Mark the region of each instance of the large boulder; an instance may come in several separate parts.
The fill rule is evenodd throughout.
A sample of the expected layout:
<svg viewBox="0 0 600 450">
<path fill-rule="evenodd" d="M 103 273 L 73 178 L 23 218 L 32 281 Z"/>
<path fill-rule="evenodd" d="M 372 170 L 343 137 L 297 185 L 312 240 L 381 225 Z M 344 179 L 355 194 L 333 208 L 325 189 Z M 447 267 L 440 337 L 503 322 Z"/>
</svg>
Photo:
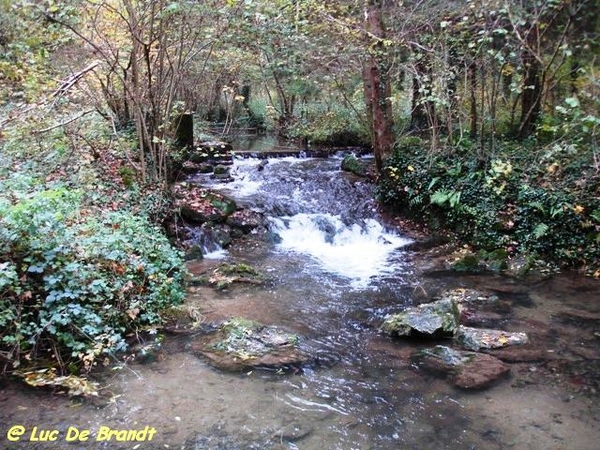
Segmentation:
<svg viewBox="0 0 600 450">
<path fill-rule="evenodd" d="M 307 356 L 299 350 L 299 336 L 289 333 L 275 327 L 269 327 L 241 318 L 233 318 L 222 324 L 217 331 L 201 338 L 197 341 L 191 344 L 192 351 L 204 357 L 213 365 L 222 370 L 238 372 L 254 368 L 268 368 L 287 369 L 293 367 L 297 367 L 307 360 Z"/>
<path fill-rule="evenodd" d="M 235 201 L 221 194 L 207 190 L 191 184 L 183 182 L 174 185 L 173 192 L 175 199 L 175 208 L 179 209 L 181 215 L 185 220 L 196 223 L 213 222 L 224 222 L 228 216 L 234 213 L 237 208 Z"/>
<path fill-rule="evenodd" d="M 464 389 L 482 389 L 490 386 L 503 377 L 507 376 L 510 372 L 510 366 L 490 355 L 458 350 L 439 345 L 430 349 L 420 350 L 413 354 L 413 359 L 417 362 L 418 366 L 426 370 L 447 376 L 450 383 L 457 387 Z"/>
<path fill-rule="evenodd" d="M 460 346 L 473 351 L 486 350 L 501 348 L 513 345 L 520 345 L 527 344 L 529 341 L 527 334 L 522 332 L 509 332 L 501 330 L 487 329 L 482 329 L 463 326 L 461 324 L 456 331 L 455 339 Z"/>
<path fill-rule="evenodd" d="M 391 335 L 400 336 L 407 336 L 452 337 L 457 329 L 459 321 L 459 312 L 456 303 L 450 299 L 443 299 L 428 304 L 424 304 L 414 307 L 410 307 L 400 313 L 389 316 L 384 322 L 381 327 L 383 331 Z"/>
<path fill-rule="evenodd" d="M 227 218 L 227 224 L 233 228 L 241 230 L 244 234 L 248 233 L 257 228 L 266 226 L 266 220 L 264 214 L 247 209 L 242 209 L 236 211 Z"/>
</svg>

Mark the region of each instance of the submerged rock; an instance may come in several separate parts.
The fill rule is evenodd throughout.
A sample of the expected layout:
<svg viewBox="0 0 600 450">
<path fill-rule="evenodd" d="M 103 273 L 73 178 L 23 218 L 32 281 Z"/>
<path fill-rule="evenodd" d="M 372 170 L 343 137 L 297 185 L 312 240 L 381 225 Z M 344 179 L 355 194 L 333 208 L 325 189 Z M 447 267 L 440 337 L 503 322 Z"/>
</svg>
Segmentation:
<svg viewBox="0 0 600 450">
<path fill-rule="evenodd" d="M 216 332 L 204 337 L 196 342 L 192 343 L 192 351 L 203 356 L 212 364 L 221 369 L 229 371 L 241 371 L 257 367 L 282 369 L 300 365 L 307 360 L 307 356 L 298 349 L 299 337 L 294 334 L 286 332 L 275 327 L 269 327 L 241 318 L 234 318 L 222 324 Z"/>
<path fill-rule="evenodd" d="M 546 361 L 559 359 L 559 356 L 554 353 L 542 348 L 526 348 L 529 346 L 514 346 L 497 350 L 493 350 L 490 354 L 503 361 L 511 363 L 520 363 L 524 362 L 529 363 Z"/>
<path fill-rule="evenodd" d="M 208 284 L 214 286 L 217 290 L 221 290 L 225 289 L 234 283 L 239 283 L 262 284 L 265 280 L 262 274 L 248 264 L 242 263 L 233 264 L 227 263 L 223 263 L 213 270 L 207 280 Z"/>
<path fill-rule="evenodd" d="M 511 312 L 511 307 L 509 303 L 500 300 L 497 295 L 477 290 L 460 288 L 444 291 L 439 298 L 453 300 L 458 306 L 460 314 L 460 323 L 464 325 L 489 327 L 496 326 L 500 323 L 508 319 Z"/>
<path fill-rule="evenodd" d="M 381 327 L 383 331 L 391 335 L 402 336 L 413 336 L 450 337 L 454 334 L 458 326 L 459 320 L 459 312 L 456 303 L 450 299 L 443 299 L 432 303 L 411 307 L 400 313 L 392 315 L 385 320 Z"/>
<path fill-rule="evenodd" d="M 509 332 L 500 330 L 488 329 L 480 329 L 463 326 L 459 326 L 455 338 L 458 344 L 467 349 L 477 351 L 484 349 L 493 349 L 506 347 L 512 345 L 521 345 L 529 342 L 527 334 L 522 332 Z"/>
<path fill-rule="evenodd" d="M 482 304 L 492 303 L 498 301 L 498 296 L 493 294 L 472 289 L 456 288 L 445 291 L 439 295 L 439 299 L 444 299 L 451 300 L 459 304 L 465 304 L 469 303 Z"/>
<path fill-rule="evenodd" d="M 480 389 L 488 387 L 501 378 L 510 373 L 510 366 L 490 355 L 458 350 L 439 345 L 430 349 L 421 350 L 414 353 L 413 358 L 424 369 L 448 376 L 448 381 L 457 387 L 464 389 Z"/>
</svg>

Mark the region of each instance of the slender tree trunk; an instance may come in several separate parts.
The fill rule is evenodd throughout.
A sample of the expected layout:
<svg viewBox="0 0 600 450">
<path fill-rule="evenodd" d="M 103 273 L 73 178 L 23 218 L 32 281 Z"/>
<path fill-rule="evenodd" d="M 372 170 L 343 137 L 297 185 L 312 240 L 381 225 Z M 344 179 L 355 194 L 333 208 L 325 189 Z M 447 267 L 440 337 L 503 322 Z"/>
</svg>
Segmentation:
<svg viewBox="0 0 600 450">
<path fill-rule="evenodd" d="M 377 171 L 381 173 L 384 158 L 392 151 L 394 140 L 392 128 L 393 122 L 391 102 L 391 91 L 385 52 L 382 40 L 386 38 L 382 15 L 382 0 L 367 0 L 365 6 L 365 28 L 368 34 L 367 38 L 369 42 L 370 52 L 364 64 L 363 73 L 364 91 L 368 118 L 371 130 L 373 146 Z"/>
<path fill-rule="evenodd" d="M 432 112 L 435 115 L 435 105 L 430 102 L 422 99 L 429 94 L 431 86 L 427 80 L 430 80 L 431 74 L 428 65 L 427 56 L 423 55 L 416 63 L 415 68 L 415 75 L 413 78 L 412 89 L 411 116 L 410 129 L 419 132 L 425 131 L 431 125 L 430 120 Z"/>
<path fill-rule="evenodd" d="M 468 76 L 470 88 L 470 112 L 469 116 L 470 120 L 470 133 L 469 135 L 472 141 L 477 137 L 478 125 L 477 95 L 477 70 L 476 65 L 474 60 L 468 67 Z"/>
<path fill-rule="evenodd" d="M 539 31 L 537 26 L 534 26 L 528 34 L 527 38 L 528 46 L 523 49 L 522 58 L 524 70 L 523 83 L 523 89 L 521 99 L 521 115 L 518 135 L 521 139 L 528 136 L 533 132 L 541 110 L 542 86 L 542 69 L 539 62 L 533 53 L 532 49 L 537 44 Z"/>
</svg>

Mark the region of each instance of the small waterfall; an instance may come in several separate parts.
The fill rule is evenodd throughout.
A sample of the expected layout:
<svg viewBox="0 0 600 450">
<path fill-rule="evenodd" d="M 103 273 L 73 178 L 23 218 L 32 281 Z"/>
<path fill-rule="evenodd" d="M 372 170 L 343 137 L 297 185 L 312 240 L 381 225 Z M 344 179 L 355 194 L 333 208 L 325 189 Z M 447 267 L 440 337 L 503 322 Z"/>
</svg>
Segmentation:
<svg viewBox="0 0 600 450">
<path fill-rule="evenodd" d="M 351 287 L 366 287 L 374 276 L 393 273 L 396 268 L 389 258 L 399 249 L 411 241 L 387 229 L 380 223 L 373 195 L 373 185 L 366 181 L 358 181 L 339 170 L 341 159 L 337 158 L 322 159 L 286 157 L 282 158 L 263 160 L 249 158 L 236 160 L 231 170 L 234 181 L 230 183 L 213 183 L 212 187 L 236 199 L 239 204 L 261 211 L 269 217 L 271 231 L 280 238 L 276 251 L 307 255 L 322 271 L 347 278 Z"/>
<path fill-rule="evenodd" d="M 388 263 L 388 259 L 394 251 L 410 242 L 394 233 L 385 230 L 381 224 L 372 218 L 365 219 L 360 223 L 348 225 L 343 222 L 340 217 L 322 213 L 318 214 L 311 214 L 302 213 L 289 217 L 272 218 L 273 225 L 272 230 L 279 235 L 281 239 L 278 248 L 283 251 L 292 251 L 305 254 L 317 261 L 325 271 L 348 278 L 353 287 L 365 286 L 373 276 L 392 272 L 394 268 Z"/>
<path fill-rule="evenodd" d="M 214 231 L 203 227 L 189 227 L 188 229 L 189 237 L 188 242 L 192 242 L 200 248 L 202 252 L 202 257 L 205 259 L 221 259 L 227 257 L 227 251 L 219 244 L 216 236 L 214 236 Z"/>
</svg>

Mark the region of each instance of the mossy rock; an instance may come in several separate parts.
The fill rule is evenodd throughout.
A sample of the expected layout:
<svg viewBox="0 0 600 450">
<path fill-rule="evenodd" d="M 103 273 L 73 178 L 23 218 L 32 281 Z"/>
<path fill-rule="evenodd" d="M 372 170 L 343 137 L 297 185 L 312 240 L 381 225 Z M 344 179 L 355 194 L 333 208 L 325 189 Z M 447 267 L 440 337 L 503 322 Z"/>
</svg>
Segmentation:
<svg viewBox="0 0 600 450">
<path fill-rule="evenodd" d="M 358 176 L 366 176 L 367 170 L 366 165 L 352 154 L 349 154 L 344 157 L 341 163 L 341 170 L 345 171 L 350 172 Z"/>
<path fill-rule="evenodd" d="M 381 326 L 382 331 L 390 335 L 406 337 L 452 337 L 458 327 L 460 314 L 456 303 L 450 299 L 444 299 L 430 303 L 408 308 L 402 312 L 388 317 Z"/>
<path fill-rule="evenodd" d="M 253 321 L 242 318 L 232 318 L 222 324 L 216 332 L 202 338 L 192 344 L 192 351 L 204 357 L 212 364 L 218 368 L 229 371 L 241 371 L 259 367 L 283 369 L 299 366 L 307 360 L 307 356 L 299 350 L 300 339 L 298 335 L 286 332 L 276 327 L 266 326 Z"/>
<path fill-rule="evenodd" d="M 207 282 L 218 290 L 223 290 L 225 289 L 234 283 L 239 283 L 260 284 L 264 283 L 265 279 L 262 274 L 251 266 L 245 263 L 238 263 L 234 264 L 230 263 L 222 263 L 215 269 L 214 269 Z"/>
<path fill-rule="evenodd" d="M 236 211 L 237 205 L 234 200 L 227 197 L 221 194 L 204 189 L 189 183 L 182 182 L 173 186 L 173 193 L 175 198 L 175 202 L 174 206 L 179 209 L 181 214 L 184 219 L 194 223 L 215 222 L 224 222 L 230 214 Z"/>
<path fill-rule="evenodd" d="M 451 268 L 458 272 L 480 272 L 483 268 L 480 264 L 479 258 L 474 254 L 466 254 L 458 259 L 451 263 Z"/>
</svg>

